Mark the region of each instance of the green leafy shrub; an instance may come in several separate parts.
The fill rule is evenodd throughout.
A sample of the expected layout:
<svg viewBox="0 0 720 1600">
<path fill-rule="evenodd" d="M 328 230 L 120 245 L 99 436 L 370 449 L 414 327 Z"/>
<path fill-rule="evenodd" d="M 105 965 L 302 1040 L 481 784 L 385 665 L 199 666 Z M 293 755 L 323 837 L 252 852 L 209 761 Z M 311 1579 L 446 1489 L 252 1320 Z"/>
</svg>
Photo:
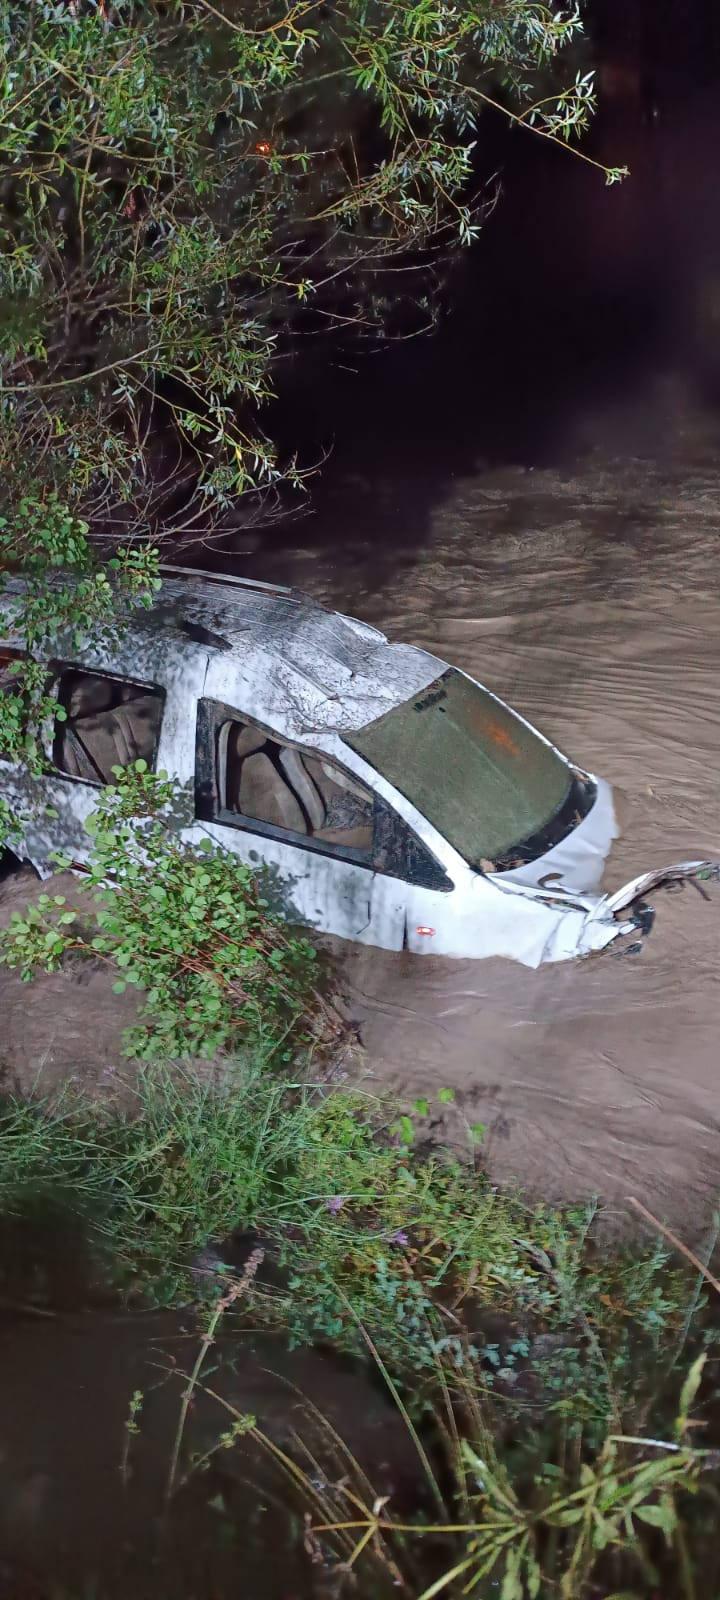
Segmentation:
<svg viewBox="0 0 720 1600">
<path fill-rule="evenodd" d="M 11 849 L 21 842 L 22 832 L 22 826 L 15 810 L 0 796 L 0 857 L 4 849 Z"/>
<path fill-rule="evenodd" d="M 108 962 L 116 973 L 113 989 L 120 993 L 129 985 L 144 991 L 141 1019 L 127 1036 L 127 1054 L 142 1058 L 212 1057 L 245 1046 L 261 1046 L 283 1061 L 291 1057 L 303 1019 L 318 1008 L 315 948 L 269 909 L 253 871 L 208 840 L 206 850 L 190 847 L 169 825 L 176 787 L 163 774 L 151 774 L 142 760 L 130 769 L 116 768 L 117 785 L 106 787 L 87 825 L 94 841 L 88 872 L 81 885 L 86 903 L 81 914 L 68 908 L 65 897 L 42 895 L 24 916 L 15 912 L 5 935 L 0 961 L 29 981 L 38 970 L 56 971 L 70 954 Z"/>
<path fill-rule="evenodd" d="M 119 508 L 139 539 L 157 519 L 159 508 L 148 422 L 159 393 L 197 488 L 172 527 L 201 533 L 242 494 L 256 495 L 281 478 L 302 483 L 293 456 L 283 464 L 254 418 L 271 391 L 273 362 L 304 335 L 331 327 L 378 337 L 403 315 L 414 329 L 432 323 L 434 273 L 425 269 L 430 247 L 469 243 L 475 237 L 487 196 L 472 192 L 477 122 L 488 103 L 542 136 L 565 144 L 586 127 L 594 102 L 592 75 L 578 51 L 582 30 L 577 8 L 526 0 L 461 5 L 445 0 L 338 0 L 328 11 L 283 0 L 171 0 L 167 3 L 0 0 L 0 66 L 4 87 L 0 139 L 0 302 L 0 481 L 13 510 L 32 481 L 83 508 L 99 529 L 111 526 Z M 403 256 L 413 269 L 401 299 L 396 263 Z"/>
<path fill-rule="evenodd" d="M 0 686 L 0 759 L 22 765 L 27 772 L 39 776 L 47 766 L 43 745 L 43 731 L 67 715 L 49 690 L 48 660 L 54 655 L 76 650 L 88 639 L 98 642 L 114 637 L 134 606 L 148 607 L 160 586 L 157 551 L 153 547 L 121 548 L 105 562 L 88 538 L 89 528 L 52 490 L 37 498 L 21 497 L 10 520 L 0 517 L 0 637 L 14 643 L 20 654 L 7 665 Z M 21 578 L 21 585 L 11 583 L 10 577 Z"/>
</svg>

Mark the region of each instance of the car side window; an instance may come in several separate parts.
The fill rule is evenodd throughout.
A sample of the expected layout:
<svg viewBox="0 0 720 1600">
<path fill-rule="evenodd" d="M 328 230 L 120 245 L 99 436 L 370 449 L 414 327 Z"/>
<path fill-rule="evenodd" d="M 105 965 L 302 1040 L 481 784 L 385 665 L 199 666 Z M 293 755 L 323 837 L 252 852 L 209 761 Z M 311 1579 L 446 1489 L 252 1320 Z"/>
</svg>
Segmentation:
<svg viewBox="0 0 720 1600">
<path fill-rule="evenodd" d="M 286 744 L 267 731 L 228 712 L 227 708 L 204 703 L 206 780 L 198 795 L 200 813 L 234 825 L 253 822 L 272 835 L 292 835 L 294 840 L 371 864 L 373 839 L 373 794 L 320 753 Z"/>
<path fill-rule="evenodd" d="M 51 758 L 57 771 L 74 779 L 97 785 L 113 783 L 113 767 L 126 767 L 143 758 L 152 771 L 156 763 L 165 697 L 163 689 L 75 667 L 60 668 L 57 684 L 57 699 L 66 717 L 55 721 Z"/>
<path fill-rule="evenodd" d="M 16 675 L 17 668 L 25 659 L 24 652 L 8 645 L 0 644 L 0 694 L 12 694 L 16 688 Z"/>
<path fill-rule="evenodd" d="M 196 808 L 199 816 L 231 826 L 248 828 L 361 863 L 380 871 L 435 887 L 451 887 L 438 865 L 397 815 L 362 783 L 317 750 L 291 745 L 225 706 L 205 700 L 199 704 Z M 439 874 L 444 883 L 432 881 Z"/>
</svg>

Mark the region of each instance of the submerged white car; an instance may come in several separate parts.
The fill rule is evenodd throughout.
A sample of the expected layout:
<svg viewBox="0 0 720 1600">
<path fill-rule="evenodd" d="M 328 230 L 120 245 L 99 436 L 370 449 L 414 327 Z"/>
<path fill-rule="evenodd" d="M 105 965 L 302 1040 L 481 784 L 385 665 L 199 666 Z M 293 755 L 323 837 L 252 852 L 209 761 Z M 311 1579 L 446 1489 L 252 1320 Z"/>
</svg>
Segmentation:
<svg viewBox="0 0 720 1600">
<path fill-rule="evenodd" d="M 423 650 L 394 643 L 365 623 L 326 610 L 292 590 L 172 568 L 153 609 L 134 618 L 115 646 L 89 643 L 48 663 L 52 692 L 66 715 L 47 731 L 48 774 L 34 781 L 0 760 L 0 790 L 8 801 L 26 809 L 29 798 L 45 806 L 27 826 L 21 853 L 45 876 L 59 848 L 82 864 L 91 849 L 84 825 L 114 767 L 140 759 L 175 776 L 190 800 L 183 838 L 198 843 L 206 835 L 282 885 L 286 914 L 316 930 L 387 949 L 461 957 L 506 956 L 532 967 L 601 949 L 642 924 L 639 897 L 660 881 L 718 875 L 711 863 L 689 862 L 638 878 L 610 898 L 598 892 L 605 862 L 617 829 L 610 786 L 572 763 L 533 727 L 481 684 Z M 0 682 L 18 648 L 8 621 L 19 585 L 9 585 L 0 609 Z"/>
</svg>

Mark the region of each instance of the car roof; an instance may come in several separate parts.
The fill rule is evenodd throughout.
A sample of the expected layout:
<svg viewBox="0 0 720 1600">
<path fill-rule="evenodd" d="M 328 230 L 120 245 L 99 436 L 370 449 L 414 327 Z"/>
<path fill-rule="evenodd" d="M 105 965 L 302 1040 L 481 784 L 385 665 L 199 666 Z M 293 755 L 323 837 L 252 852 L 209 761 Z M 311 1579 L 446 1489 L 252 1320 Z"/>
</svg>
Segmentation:
<svg viewBox="0 0 720 1600">
<path fill-rule="evenodd" d="M 72 658 L 88 665 L 110 664 L 110 657 L 124 670 L 140 672 L 152 669 L 154 656 L 169 666 L 168 645 L 174 638 L 184 657 L 189 649 L 236 659 L 257 682 L 258 692 L 274 713 L 273 720 L 297 737 L 300 724 L 307 730 L 309 721 L 318 732 L 361 727 L 429 685 L 445 668 L 445 663 L 413 646 L 390 643 L 382 632 L 361 621 L 327 609 L 299 591 L 263 583 L 208 574 L 192 569 L 164 566 L 162 587 L 151 609 L 136 611 L 122 632 L 120 648 L 110 650 L 93 645 L 72 653 Z M 23 591 L 20 580 L 8 580 L 5 592 L 11 597 Z"/>
</svg>

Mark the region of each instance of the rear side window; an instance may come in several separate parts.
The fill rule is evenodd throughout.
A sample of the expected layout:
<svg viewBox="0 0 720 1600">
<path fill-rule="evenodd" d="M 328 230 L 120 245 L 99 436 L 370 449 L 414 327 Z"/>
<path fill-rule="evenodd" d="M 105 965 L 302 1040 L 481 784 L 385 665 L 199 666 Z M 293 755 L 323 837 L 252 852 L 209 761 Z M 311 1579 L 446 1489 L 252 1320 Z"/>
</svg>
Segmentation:
<svg viewBox="0 0 720 1600">
<path fill-rule="evenodd" d="M 67 668 L 60 671 L 57 698 L 66 718 L 55 723 L 52 753 L 53 764 L 58 771 L 74 779 L 99 785 L 113 783 L 113 767 L 128 767 L 139 759 L 144 759 L 151 770 L 155 767 L 164 705 L 164 693 L 160 688 L 77 668 Z"/>
<path fill-rule="evenodd" d="M 12 688 L 13 676 L 11 669 L 13 663 L 24 660 L 24 655 L 22 651 L 0 643 L 0 690 L 6 691 Z"/>
<path fill-rule="evenodd" d="M 25 658 L 22 652 L 6 645 L 0 645 L 0 694 L 11 695 L 17 691 L 17 670 Z"/>
<path fill-rule="evenodd" d="M 0 644 L 0 698 L 7 697 L 2 716 L 0 727 L 0 760 L 5 759 L 12 761 L 16 759 L 18 740 L 22 741 L 26 731 L 26 718 L 24 702 L 17 673 L 25 658 L 22 652 L 8 645 Z"/>
</svg>

